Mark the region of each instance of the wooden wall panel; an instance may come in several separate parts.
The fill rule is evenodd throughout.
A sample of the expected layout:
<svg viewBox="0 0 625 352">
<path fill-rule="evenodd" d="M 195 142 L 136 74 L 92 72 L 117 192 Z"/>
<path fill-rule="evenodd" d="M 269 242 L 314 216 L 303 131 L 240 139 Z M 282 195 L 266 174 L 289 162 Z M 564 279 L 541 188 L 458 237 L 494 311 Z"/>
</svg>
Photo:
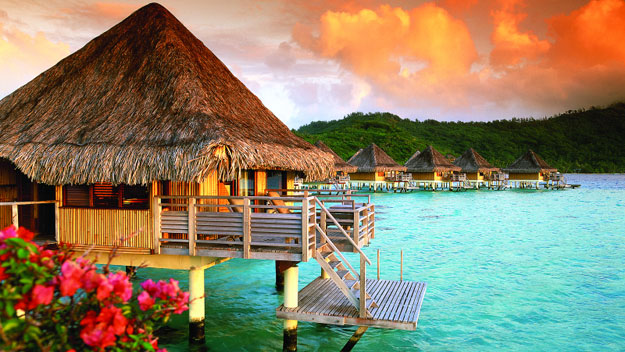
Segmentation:
<svg viewBox="0 0 625 352">
<path fill-rule="evenodd" d="M 257 170 L 255 173 L 255 195 L 260 196 L 264 196 L 267 185 L 267 174 L 265 170 Z"/>
<path fill-rule="evenodd" d="M 0 202 L 6 202 L 15 201 L 18 199 L 17 180 L 17 173 L 13 165 L 9 160 L 0 158 Z M 0 209 L 0 228 L 8 227 L 12 223 L 11 218 L 11 206 L 2 206 Z"/>
<path fill-rule="evenodd" d="M 82 245 L 113 246 L 122 236 L 126 236 L 136 232 L 138 234 L 125 242 L 122 247 L 145 248 L 153 249 L 154 245 L 152 234 L 152 224 L 149 210 L 109 209 L 65 208 L 59 208 L 59 238 L 61 242 Z"/>
</svg>

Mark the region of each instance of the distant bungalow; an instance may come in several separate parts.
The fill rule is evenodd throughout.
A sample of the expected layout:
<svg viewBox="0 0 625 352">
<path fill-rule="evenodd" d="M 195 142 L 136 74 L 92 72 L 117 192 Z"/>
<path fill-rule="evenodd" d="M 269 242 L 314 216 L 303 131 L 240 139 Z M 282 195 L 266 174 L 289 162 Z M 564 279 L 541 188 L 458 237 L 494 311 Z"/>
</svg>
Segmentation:
<svg viewBox="0 0 625 352">
<path fill-rule="evenodd" d="M 357 167 L 357 171 L 349 174 L 352 181 L 385 181 L 386 176 L 393 176 L 398 172 L 402 172 L 407 171 L 405 167 L 398 164 L 376 144 L 373 143 L 365 148 L 360 150 L 349 159 L 348 163 Z"/>
<path fill-rule="evenodd" d="M 500 169 L 495 167 L 492 165 L 472 148 L 470 148 L 452 163 L 461 168 L 461 172 L 465 173 L 468 180 L 473 181 L 482 181 L 489 180 L 492 173 L 496 173 L 501 171 Z"/>
<path fill-rule="evenodd" d="M 459 172 L 461 168 L 452 164 L 452 163 L 439 152 L 431 146 L 429 146 L 416 157 L 410 159 L 405 165 L 408 172 L 412 173 L 413 180 L 426 181 L 445 181 L 448 175 L 454 172 Z"/>
<path fill-rule="evenodd" d="M 557 169 L 552 167 L 548 164 L 538 155 L 530 149 L 527 152 L 506 168 L 502 170 L 509 174 L 509 179 L 512 181 L 549 181 L 550 174 L 557 172 Z"/>
<path fill-rule="evenodd" d="M 418 149 L 406 162 L 404 165 L 405 166 L 410 163 L 411 163 L 411 161 L 420 155 L 420 151 Z"/>
<path fill-rule="evenodd" d="M 334 159 L 334 164 L 333 168 L 336 175 L 333 176 L 342 177 L 348 176 L 349 173 L 355 173 L 358 169 L 357 167 L 346 162 L 337 154 L 334 151 L 321 141 L 320 140 L 315 143 L 316 147 L 325 152 L 332 155 Z"/>
</svg>

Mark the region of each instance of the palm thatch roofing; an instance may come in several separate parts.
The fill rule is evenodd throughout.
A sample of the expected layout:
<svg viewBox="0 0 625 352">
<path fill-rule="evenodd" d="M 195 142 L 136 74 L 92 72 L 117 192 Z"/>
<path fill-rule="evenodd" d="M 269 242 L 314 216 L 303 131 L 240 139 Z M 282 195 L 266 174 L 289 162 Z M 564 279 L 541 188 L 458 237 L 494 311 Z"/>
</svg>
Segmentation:
<svg viewBox="0 0 625 352">
<path fill-rule="evenodd" d="M 419 156 L 420 155 L 420 151 L 418 149 L 406 162 L 404 165 L 405 166 L 412 162 L 412 160 Z"/>
<path fill-rule="evenodd" d="M 233 179 L 241 169 L 270 169 L 302 171 L 312 178 L 323 178 L 331 173 L 334 158 L 296 136 L 239 81 L 215 55 L 167 10 L 159 4 L 148 4 L 80 49 L 0 101 L 0 156 L 9 159 L 23 172 L 35 181 L 51 184 L 81 184 L 97 182 L 144 184 L 155 180 L 200 181 L 215 169 L 222 180 Z"/>
<path fill-rule="evenodd" d="M 538 155 L 530 149 L 525 154 L 520 157 L 506 168 L 503 169 L 504 172 L 509 173 L 532 173 L 551 172 L 555 172 L 558 170 L 552 167 L 548 164 Z"/>
<path fill-rule="evenodd" d="M 452 163 L 455 165 L 461 167 L 461 171 L 467 173 L 474 173 L 483 172 L 487 173 L 500 171 L 500 169 L 495 167 L 491 164 L 484 158 L 472 148 L 469 149 Z"/>
<path fill-rule="evenodd" d="M 334 170 L 346 173 L 352 173 L 356 172 L 358 168 L 346 162 L 337 154 L 330 148 L 326 144 L 319 140 L 314 145 L 318 148 L 325 152 L 333 155 L 334 159 Z"/>
<path fill-rule="evenodd" d="M 376 172 L 399 171 L 406 171 L 405 167 L 398 164 L 387 154 L 379 147 L 373 143 L 365 148 L 360 150 L 349 159 L 348 163 L 358 167 L 357 172 Z"/>
<path fill-rule="evenodd" d="M 438 151 L 431 146 L 429 146 L 414 159 L 409 160 L 406 165 L 408 172 L 414 172 L 418 173 L 429 172 L 446 172 L 461 171 L 460 167 L 454 165 Z"/>
</svg>

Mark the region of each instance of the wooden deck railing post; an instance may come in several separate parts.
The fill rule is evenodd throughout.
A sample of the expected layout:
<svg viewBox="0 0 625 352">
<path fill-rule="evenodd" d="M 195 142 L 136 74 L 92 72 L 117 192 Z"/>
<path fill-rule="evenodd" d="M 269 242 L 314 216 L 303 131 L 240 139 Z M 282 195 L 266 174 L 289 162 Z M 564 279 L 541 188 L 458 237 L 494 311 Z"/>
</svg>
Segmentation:
<svg viewBox="0 0 625 352">
<path fill-rule="evenodd" d="M 361 253 L 360 256 L 360 295 L 359 299 L 360 307 L 359 312 L 361 318 L 367 318 L 366 299 L 366 262 L 364 257 Z"/>
<path fill-rule="evenodd" d="M 363 211 L 364 220 L 363 221 L 363 225 L 365 236 L 364 240 L 365 244 L 369 244 L 369 209 L 370 208 L 366 207 L 365 208 Z"/>
<path fill-rule="evenodd" d="M 189 256 L 196 256 L 196 218 L 196 209 L 195 205 L 197 200 L 191 196 L 188 200 L 188 210 L 187 208 L 188 214 L 188 234 Z"/>
<path fill-rule="evenodd" d="M 12 223 L 17 229 L 19 226 L 18 206 L 19 205 L 15 204 L 14 204 L 12 205 L 11 206 L 11 215 Z"/>
<path fill-rule="evenodd" d="M 359 211 L 354 211 L 353 214 L 353 239 L 356 244 L 360 247 L 361 246 L 360 237 L 360 216 Z"/>
<path fill-rule="evenodd" d="M 325 232 L 323 233 L 327 233 L 327 215 L 324 211 L 320 211 L 320 228 Z M 325 238 L 324 240 L 322 236 L 321 243 L 325 243 Z"/>
<path fill-rule="evenodd" d="M 302 261 L 307 262 L 309 258 L 309 250 L 308 248 L 309 240 L 308 236 L 309 232 L 309 217 L 308 213 L 309 203 L 309 199 L 307 196 L 308 192 L 305 192 L 306 197 L 302 199 L 302 208 L 301 212 L 302 218 L 302 237 L 301 241 L 302 249 Z"/>
<path fill-rule="evenodd" d="M 375 238 L 375 208 L 374 204 L 372 204 L 370 205 L 371 211 L 371 219 L 369 226 L 370 224 L 371 233 L 370 238 L 373 239 Z"/>
<path fill-rule="evenodd" d="M 251 239 L 251 216 L 250 199 L 245 197 L 243 207 L 243 255 L 245 259 L 250 259 Z"/>
<path fill-rule="evenodd" d="M 160 254 L 160 239 L 162 235 L 161 230 L 161 215 L 162 211 L 161 202 L 161 198 L 154 196 L 152 204 L 153 220 L 154 242 L 154 250 L 155 254 Z"/>
</svg>

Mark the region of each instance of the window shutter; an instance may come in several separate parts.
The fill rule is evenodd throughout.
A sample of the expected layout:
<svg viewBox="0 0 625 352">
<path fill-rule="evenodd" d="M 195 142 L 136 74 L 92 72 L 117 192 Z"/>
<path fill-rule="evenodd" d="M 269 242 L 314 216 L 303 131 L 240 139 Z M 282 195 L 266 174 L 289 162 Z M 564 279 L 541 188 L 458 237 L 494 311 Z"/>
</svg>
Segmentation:
<svg viewBox="0 0 625 352">
<path fill-rule="evenodd" d="M 64 200 L 64 205 L 72 207 L 89 207 L 90 203 L 89 198 L 90 193 L 89 186 L 83 185 L 69 185 L 64 187 L 65 191 Z"/>
</svg>

